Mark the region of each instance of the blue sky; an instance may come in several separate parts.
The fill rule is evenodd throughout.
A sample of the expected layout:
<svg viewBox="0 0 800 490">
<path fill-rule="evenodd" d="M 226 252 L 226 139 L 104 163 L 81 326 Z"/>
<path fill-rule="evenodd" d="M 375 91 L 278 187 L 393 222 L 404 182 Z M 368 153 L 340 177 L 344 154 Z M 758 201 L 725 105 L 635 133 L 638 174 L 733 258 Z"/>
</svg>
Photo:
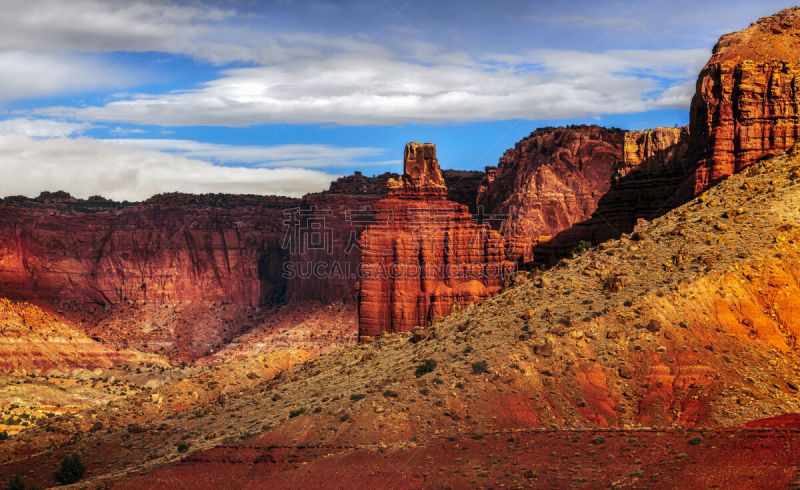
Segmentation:
<svg viewBox="0 0 800 490">
<path fill-rule="evenodd" d="M 81 198 L 97 194 L 116 199 L 141 200 L 159 192 L 237 192 L 295 195 L 325 189 L 332 178 L 359 170 L 367 174 L 401 170 L 402 147 L 411 140 L 436 142 L 442 167 L 481 170 L 539 126 L 590 123 L 633 129 L 688 124 L 688 107 L 697 74 L 719 36 L 791 5 L 772 1 L 510 1 L 302 1 L 133 2 L 94 0 L 5 2 L 0 11 L 0 169 L 12 177 L 0 181 L 0 195 L 36 195 L 43 190 L 66 190 Z"/>
</svg>

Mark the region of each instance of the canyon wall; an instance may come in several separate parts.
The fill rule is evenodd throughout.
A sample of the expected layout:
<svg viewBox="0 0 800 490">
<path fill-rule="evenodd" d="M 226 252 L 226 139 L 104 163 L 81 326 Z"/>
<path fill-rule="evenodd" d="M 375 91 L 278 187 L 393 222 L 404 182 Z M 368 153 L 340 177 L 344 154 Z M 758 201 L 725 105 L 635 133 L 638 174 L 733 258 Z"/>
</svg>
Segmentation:
<svg viewBox="0 0 800 490">
<path fill-rule="evenodd" d="M 139 204 L 125 206 L 98 199 L 86 201 L 77 200 L 64 193 L 42 195 L 39 199 L 9 198 L 0 201 L 0 296 L 54 303 L 64 302 L 108 304 L 128 301 L 171 302 L 198 300 L 256 305 L 282 300 L 287 281 L 281 277 L 281 265 L 284 260 L 282 212 L 300 201 L 277 197 L 167 194 L 157 196 Z"/>
<path fill-rule="evenodd" d="M 782 153 L 793 146 L 800 134 L 800 8 L 794 7 L 757 21 L 744 30 L 723 36 L 714 48 L 712 56 L 699 75 L 690 113 L 694 168 L 690 169 L 686 184 L 686 197 L 699 193 L 732 174 L 765 157 Z"/>
<path fill-rule="evenodd" d="M 660 128 L 626 132 L 624 136 L 623 158 L 616 166 L 611 177 L 608 191 L 597 201 L 596 208 L 588 219 L 578 222 L 556 234 L 552 239 L 534 244 L 534 261 L 538 263 L 552 263 L 558 259 L 569 254 L 582 242 L 599 243 L 631 232 L 639 219 L 654 219 L 684 202 L 675 196 L 685 177 L 685 168 L 689 150 L 689 128 Z"/>
<path fill-rule="evenodd" d="M 374 205 L 386 195 L 388 180 L 399 175 L 387 173 L 370 178 L 358 173 L 332 181 L 329 191 L 306 195 L 302 199 L 262 196 L 163 194 L 140 203 L 117 203 L 98 197 L 80 201 L 63 192 L 43 192 L 38 198 L 12 197 L 0 200 L 0 296 L 51 304 L 68 303 L 83 306 L 116 304 L 128 301 L 163 303 L 199 301 L 261 306 L 289 301 L 356 302 L 357 271 L 361 260 L 360 234 L 374 218 Z M 447 171 L 443 174 L 461 201 L 474 203 L 480 172 Z"/>
<path fill-rule="evenodd" d="M 375 222 L 368 226 L 362 237 L 363 245 L 359 309 L 359 338 L 364 341 L 382 333 L 408 331 L 417 326 L 425 326 L 431 319 L 448 315 L 453 309 L 487 298 L 501 289 L 506 275 L 512 270 L 513 264 L 507 261 L 503 238 L 488 226 L 476 224 L 469 212 L 468 206 L 447 200 L 447 189 L 439 167 L 434 144 L 408 143 L 404 155 L 404 176 L 388 181 L 388 197 L 376 203 Z"/>
<path fill-rule="evenodd" d="M 496 168 L 487 168 L 487 175 L 480 188 L 477 200 L 479 211 L 486 214 L 490 224 L 509 240 L 511 257 L 526 262 L 533 260 L 533 245 L 548 240 L 559 232 L 590 217 L 600 199 L 608 190 L 613 172 L 623 158 L 624 131 L 593 126 L 579 126 L 567 128 L 541 128 L 519 142 L 502 156 Z"/>
<path fill-rule="evenodd" d="M 638 131 L 624 131 L 593 126 L 579 126 L 563 128 L 543 128 L 536 131 L 505 153 L 496 168 L 488 168 L 477 199 L 481 216 L 502 233 L 509 242 L 509 258 L 523 262 L 550 262 L 569 253 L 579 241 L 599 242 L 632 230 L 637 219 L 655 217 L 681 203 L 673 198 L 684 178 L 689 142 L 689 128 L 660 128 Z"/>
</svg>

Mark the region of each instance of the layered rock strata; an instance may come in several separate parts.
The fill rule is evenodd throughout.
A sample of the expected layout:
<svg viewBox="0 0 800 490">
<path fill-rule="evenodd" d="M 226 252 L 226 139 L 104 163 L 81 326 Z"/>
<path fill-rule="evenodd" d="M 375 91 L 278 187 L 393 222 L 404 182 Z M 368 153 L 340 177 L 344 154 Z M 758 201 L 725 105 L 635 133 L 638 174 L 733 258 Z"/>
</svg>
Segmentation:
<svg viewBox="0 0 800 490">
<path fill-rule="evenodd" d="M 486 177 L 480 188 L 477 200 L 479 212 L 485 213 L 487 221 L 510 241 L 510 257 L 526 262 L 533 259 L 533 248 L 537 243 L 549 241 L 553 236 L 579 222 L 588 219 L 595 210 L 598 202 L 608 191 L 615 171 L 623 160 L 624 131 L 596 126 L 579 126 L 566 128 L 544 128 L 536 130 L 505 153 L 496 168 L 488 168 Z"/>
<path fill-rule="evenodd" d="M 741 31 L 722 36 L 714 48 L 712 56 L 699 75 L 690 113 L 693 155 L 696 163 L 687 180 L 688 194 L 701 192 L 728 176 L 763 158 L 785 152 L 800 138 L 800 26 L 800 8 L 792 7 L 772 16 L 763 18 Z"/>
<path fill-rule="evenodd" d="M 476 224 L 465 205 L 449 201 L 433 144 L 408 143 L 405 150 L 403 176 L 388 182 L 389 196 L 376 204 L 375 222 L 368 227 L 362 236 L 363 249 L 359 303 L 359 339 L 365 340 L 386 332 L 410 331 L 417 326 L 424 326 L 433 318 L 447 315 L 454 309 L 488 297 L 501 289 L 506 275 L 514 265 L 507 261 L 503 238 L 488 226 Z"/>
</svg>

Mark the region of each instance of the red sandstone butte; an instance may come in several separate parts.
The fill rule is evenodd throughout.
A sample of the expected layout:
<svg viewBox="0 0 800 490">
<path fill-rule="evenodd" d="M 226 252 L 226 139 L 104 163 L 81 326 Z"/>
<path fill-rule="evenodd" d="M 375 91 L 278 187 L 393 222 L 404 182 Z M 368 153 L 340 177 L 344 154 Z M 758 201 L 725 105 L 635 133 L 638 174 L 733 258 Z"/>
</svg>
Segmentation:
<svg viewBox="0 0 800 490">
<path fill-rule="evenodd" d="M 712 56 L 698 77 L 696 91 L 691 106 L 690 123 L 693 151 L 698 165 L 686 185 L 697 194 L 764 157 L 782 153 L 791 148 L 800 134 L 800 7 L 791 7 L 772 16 L 763 18 L 741 31 L 722 36 L 713 50 Z"/>
<path fill-rule="evenodd" d="M 408 331 L 417 326 L 425 326 L 431 319 L 448 315 L 452 309 L 487 298 L 501 289 L 506 276 L 514 265 L 505 259 L 506 253 L 503 238 L 488 226 L 475 224 L 466 206 L 446 199 L 447 189 L 436 157 L 435 144 L 408 143 L 404 155 L 404 173 L 400 178 L 388 180 L 389 196 L 377 203 L 375 220 L 361 236 L 362 252 L 362 276 L 359 301 L 359 340 L 366 340 L 382 333 Z"/>
<path fill-rule="evenodd" d="M 477 202 L 482 211 L 490 216 L 492 223 L 510 242 L 510 256 L 527 262 L 533 259 L 533 246 L 540 242 L 546 242 L 558 233 L 590 217 L 597 207 L 598 201 L 609 189 L 612 175 L 623 159 L 624 131 L 596 126 L 578 126 L 566 128 L 540 128 L 519 142 L 502 156 L 496 168 L 487 168 L 487 175 L 479 191 Z"/>
</svg>

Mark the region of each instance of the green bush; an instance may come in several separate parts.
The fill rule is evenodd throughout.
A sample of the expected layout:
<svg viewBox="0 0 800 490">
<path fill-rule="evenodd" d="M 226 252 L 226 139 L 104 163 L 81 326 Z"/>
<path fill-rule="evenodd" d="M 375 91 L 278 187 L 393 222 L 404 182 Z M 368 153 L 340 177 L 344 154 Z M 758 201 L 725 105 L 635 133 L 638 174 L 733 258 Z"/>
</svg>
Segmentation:
<svg viewBox="0 0 800 490">
<path fill-rule="evenodd" d="M 8 484 L 8 490 L 26 490 L 26 485 L 22 479 L 18 476 L 13 476 Z"/>
<path fill-rule="evenodd" d="M 488 367 L 486 362 L 484 361 L 479 361 L 472 364 L 472 373 L 476 375 L 483 374 L 488 372 Z"/>
<path fill-rule="evenodd" d="M 86 470 L 86 468 L 79 454 L 74 453 L 71 455 L 65 456 L 62 461 L 60 469 L 54 476 L 57 481 L 63 484 L 70 484 L 79 481 L 83 476 Z"/>
<path fill-rule="evenodd" d="M 572 248 L 571 253 L 573 257 L 581 254 L 588 250 L 589 250 L 593 247 L 592 243 L 585 240 L 581 240 Z"/>
<path fill-rule="evenodd" d="M 426 374 L 434 371 L 437 365 L 437 361 L 432 359 L 425 360 L 416 367 L 415 374 L 416 377 L 420 377 Z"/>
</svg>

